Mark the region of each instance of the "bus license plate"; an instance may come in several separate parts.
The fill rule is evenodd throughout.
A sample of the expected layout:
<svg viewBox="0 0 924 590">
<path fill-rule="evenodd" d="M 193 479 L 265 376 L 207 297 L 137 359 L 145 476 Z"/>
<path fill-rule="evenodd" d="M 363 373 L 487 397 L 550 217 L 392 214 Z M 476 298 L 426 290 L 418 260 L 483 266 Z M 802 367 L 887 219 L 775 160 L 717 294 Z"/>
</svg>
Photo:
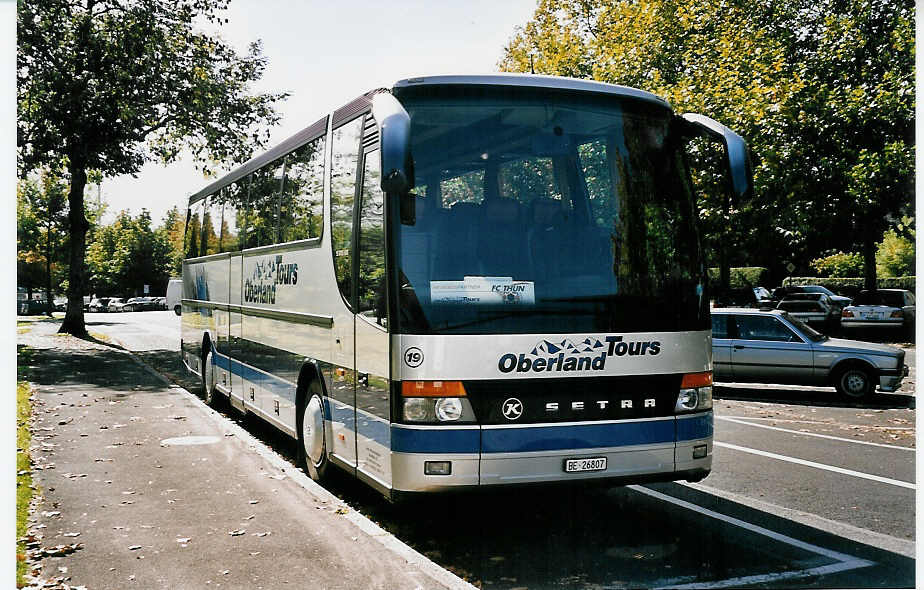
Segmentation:
<svg viewBox="0 0 924 590">
<path fill-rule="evenodd" d="M 607 466 L 607 457 L 593 457 L 595 458 L 565 459 L 565 472 L 578 472 L 599 471 L 606 470 Z"/>
</svg>

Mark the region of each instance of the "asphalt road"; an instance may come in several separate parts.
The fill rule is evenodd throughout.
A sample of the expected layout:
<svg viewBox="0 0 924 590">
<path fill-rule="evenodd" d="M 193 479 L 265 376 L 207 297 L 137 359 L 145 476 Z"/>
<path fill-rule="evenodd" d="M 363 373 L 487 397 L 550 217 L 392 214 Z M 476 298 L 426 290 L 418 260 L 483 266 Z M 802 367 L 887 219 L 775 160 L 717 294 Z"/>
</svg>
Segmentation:
<svg viewBox="0 0 924 590">
<path fill-rule="evenodd" d="M 860 405 L 841 401 L 832 389 L 727 384 L 716 388 L 715 456 L 712 474 L 700 484 L 665 484 L 608 489 L 543 488 L 423 499 L 410 505 L 391 506 L 375 493 L 337 476 L 328 485 L 331 490 L 432 560 L 486 588 L 605 587 L 671 586 L 736 587 L 748 584 L 771 587 L 914 587 L 915 431 L 914 389 L 916 376 L 914 348 L 908 347 L 906 361 L 913 370 L 900 391 Z M 88 329 L 116 340 L 179 384 L 195 391 L 195 381 L 186 376 L 178 360 L 179 320 L 171 311 L 87 315 Z M 257 419 L 231 417 L 284 456 L 291 458 L 293 444 Z"/>
</svg>

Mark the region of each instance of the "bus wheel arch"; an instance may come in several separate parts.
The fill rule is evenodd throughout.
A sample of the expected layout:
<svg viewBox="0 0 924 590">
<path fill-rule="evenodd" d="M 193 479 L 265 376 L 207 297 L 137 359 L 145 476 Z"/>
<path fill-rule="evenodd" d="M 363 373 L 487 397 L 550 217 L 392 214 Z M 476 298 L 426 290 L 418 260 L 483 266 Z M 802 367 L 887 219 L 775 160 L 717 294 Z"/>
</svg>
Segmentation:
<svg viewBox="0 0 924 590">
<path fill-rule="evenodd" d="M 329 466 L 327 454 L 326 427 L 324 418 L 323 387 L 320 373 L 316 365 L 309 361 L 304 364 L 299 376 L 296 399 L 297 403 L 296 422 L 298 445 L 298 464 L 314 481 L 321 481 L 325 476 Z"/>
<path fill-rule="evenodd" d="M 214 371 L 214 362 L 211 341 L 209 334 L 205 333 L 202 340 L 201 355 L 201 381 L 203 393 L 203 398 L 206 404 L 212 407 L 216 407 L 220 397 L 215 387 L 216 383 Z"/>
</svg>

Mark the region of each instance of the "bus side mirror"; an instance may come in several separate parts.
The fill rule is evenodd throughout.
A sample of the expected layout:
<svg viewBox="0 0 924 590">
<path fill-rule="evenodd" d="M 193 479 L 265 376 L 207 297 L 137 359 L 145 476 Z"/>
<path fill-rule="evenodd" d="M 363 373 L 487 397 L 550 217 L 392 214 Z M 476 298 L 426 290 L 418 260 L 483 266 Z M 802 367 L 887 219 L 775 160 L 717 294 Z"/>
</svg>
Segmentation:
<svg viewBox="0 0 924 590">
<path fill-rule="evenodd" d="M 753 174 L 746 142 L 742 137 L 726 126 L 706 116 L 692 113 L 682 114 L 682 118 L 693 126 L 699 135 L 724 144 L 732 183 L 733 195 L 736 199 L 749 197 L 753 190 Z"/>
<path fill-rule="evenodd" d="M 402 225 L 408 225 L 412 226 L 416 224 L 416 196 L 414 192 L 406 191 L 400 195 L 400 217 Z"/>
<path fill-rule="evenodd" d="M 391 93 L 383 92 L 372 96 L 372 114 L 379 131 L 381 167 L 381 187 L 384 192 L 404 194 L 413 186 L 413 174 L 410 155 L 410 117 L 398 100 Z"/>
</svg>

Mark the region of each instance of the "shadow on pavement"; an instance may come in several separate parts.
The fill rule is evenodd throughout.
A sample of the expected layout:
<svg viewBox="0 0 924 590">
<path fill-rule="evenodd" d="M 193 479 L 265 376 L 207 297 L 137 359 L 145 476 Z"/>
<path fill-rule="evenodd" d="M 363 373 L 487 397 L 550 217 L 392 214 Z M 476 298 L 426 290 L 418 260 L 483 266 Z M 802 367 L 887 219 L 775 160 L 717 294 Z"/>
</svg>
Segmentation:
<svg viewBox="0 0 924 590">
<path fill-rule="evenodd" d="M 745 387 L 716 384 L 713 389 L 715 400 L 754 401 L 797 405 L 831 407 L 882 409 L 915 409 L 915 396 L 899 393 L 886 394 L 877 392 L 871 397 L 862 401 L 852 401 L 840 396 L 835 390 L 807 389 L 796 389 L 778 385 L 761 385 L 757 387 Z"/>
<path fill-rule="evenodd" d="M 134 392 L 160 390 L 164 386 L 152 376 L 145 374 L 141 377 L 138 370 L 126 370 L 126 362 L 132 367 L 136 367 L 129 357 L 116 346 L 95 340 L 97 344 L 104 345 L 108 349 L 71 350 L 49 349 L 31 349 L 21 345 L 17 345 L 19 378 L 28 380 L 37 385 L 67 385 L 95 387 L 124 388 L 125 395 L 130 395 Z"/>
</svg>

